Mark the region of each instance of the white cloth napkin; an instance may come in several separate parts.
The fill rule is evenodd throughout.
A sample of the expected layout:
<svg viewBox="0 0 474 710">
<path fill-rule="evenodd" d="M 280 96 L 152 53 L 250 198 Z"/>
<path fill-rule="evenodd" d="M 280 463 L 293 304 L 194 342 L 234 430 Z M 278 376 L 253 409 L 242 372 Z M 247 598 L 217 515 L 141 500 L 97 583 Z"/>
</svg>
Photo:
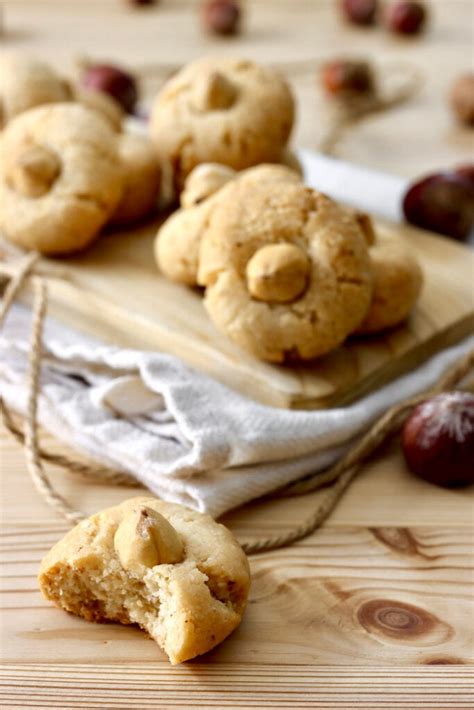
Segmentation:
<svg viewBox="0 0 474 710">
<path fill-rule="evenodd" d="M 474 337 L 438 355 L 418 369 L 348 407 L 321 411 L 305 412 L 289 411 L 263 406 L 188 368 L 183 362 L 169 355 L 112 348 L 70 330 L 49 318 L 45 330 L 39 419 L 42 425 L 68 444 L 117 469 L 130 472 L 156 495 L 217 516 L 228 510 L 271 491 L 308 473 L 323 469 L 335 461 L 354 438 L 391 405 L 430 386 L 448 366 L 474 345 Z M 342 164 L 336 161 L 304 154 L 308 182 L 339 198 L 345 195 L 344 185 L 362 181 L 363 199 L 358 205 L 374 211 L 367 196 L 371 184 L 379 215 L 385 202 L 387 215 L 393 218 L 402 181 Z M 21 412 L 26 410 L 26 376 L 30 314 L 26 308 L 16 304 L 10 312 L 0 338 L 0 392 L 9 406 Z M 346 201 L 356 204 L 353 192 Z"/>
</svg>

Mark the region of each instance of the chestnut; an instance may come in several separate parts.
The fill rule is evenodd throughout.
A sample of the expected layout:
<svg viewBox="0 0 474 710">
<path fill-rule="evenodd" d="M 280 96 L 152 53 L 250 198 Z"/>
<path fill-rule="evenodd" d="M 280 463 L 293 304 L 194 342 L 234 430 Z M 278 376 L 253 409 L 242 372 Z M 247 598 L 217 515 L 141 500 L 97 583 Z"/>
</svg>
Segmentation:
<svg viewBox="0 0 474 710">
<path fill-rule="evenodd" d="M 474 189 L 472 181 L 467 175 L 464 168 L 464 172 L 446 172 L 430 175 L 416 182 L 410 186 L 403 199 L 403 210 L 407 221 L 421 228 L 433 231 L 462 241 L 467 239 L 474 225 Z"/>
<path fill-rule="evenodd" d="M 354 24 L 365 26 L 374 24 L 377 12 L 377 0 L 342 0 L 341 5 L 342 12 L 347 20 Z"/>
<path fill-rule="evenodd" d="M 409 470 L 425 480 L 444 487 L 459 487 L 474 483 L 474 394 L 458 391 L 453 391 L 440 394 L 418 405 L 407 419 L 403 428 L 401 440 L 403 453 Z"/>
<path fill-rule="evenodd" d="M 321 81 L 324 88 L 328 94 L 336 96 L 349 93 L 364 94 L 368 94 L 374 92 L 374 77 L 369 63 L 364 61 L 343 59 L 328 62 L 323 65 L 321 71 Z"/>
<path fill-rule="evenodd" d="M 392 31 L 399 34 L 414 35 L 421 32 L 425 23 L 427 14 L 424 6 L 422 3 L 410 0 L 400 0 L 390 5 L 386 13 L 385 19 L 387 27 Z"/>
<path fill-rule="evenodd" d="M 205 30 L 213 34 L 224 35 L 230 35 L 237 34 L 240 28 L 241 14 L 241 8 L 239 3 L 235 0 L 208 0 L 201 6 L 201 14 L 203 26 Z"/>
<path fill-rule="evenodd" d="M 459 122 L 469 126 L 474 126 L 474 73 L 470 73 L 461 76 L 456 80 L 452 86 L 450 94 L 450 101 L 452 109 Z"/>
<path fill-rule="evenodd" d="M 138 90 L 135 78 L 128 72 L 114 65 L 108 64 L 92 64 L 85 69 L 80 79 L 80 84 L 87 89 L 92 90 L 101 91 L 109 95 L 117 101 L 127 113 L 133 113 L 135 107 L 138 99 Z"/>
</svg>

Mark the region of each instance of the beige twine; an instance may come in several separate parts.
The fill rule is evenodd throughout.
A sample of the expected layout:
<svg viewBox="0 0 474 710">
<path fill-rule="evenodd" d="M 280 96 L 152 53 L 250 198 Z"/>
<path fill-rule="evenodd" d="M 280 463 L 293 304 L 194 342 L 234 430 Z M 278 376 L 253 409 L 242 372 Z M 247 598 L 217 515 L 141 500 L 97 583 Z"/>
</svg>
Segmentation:
<svg viewBox="0 0 474 710">
<path fill-rule="evenodd" d="M 432 388 L 389 409 L 337 463 L 325 472 L 314 474 L 284 488 L 277 495 L 297 495 L 314 491 L 326 485 L 331 486 L 323 499 L 312 514 L 302 523 L 282 533 L 241 544 L 247 554 L 254 554 L 287 546 L 310 535 L 325 521 L 359 471 L 360 465 L 384 443 L 400 427 L 412 408 L 429 396 L 455 387 L 467 376 L 474 366 L 474 349 L 448 370 Z M 24 434 L 14 423 L 8 408 L 0 397 L 0 410 L 5 426 L 25 448 L 27 467 L 34 484 L 44 500 L 70 522 L 75 524 L 86 517 L 83 513 L 74 509 L 65 498 L 56 492 L 42 465 L 42 458 L 69 471 L 92 477 L 97 480 L 118 485 L 139 485 L 131 475 L 115 472 L 100 466 L 88 466 L 63 456 L 46 452 L 39 448 L 38 437 L 37 408 L 40 388 L 41 342 L 47 303 L 46 281 L 35 276 L 33 318 L 28 374 L 28 400 Z M 0 325 L 2 324 L 17 293 L 33 269 L 40 255 L 32 254 L 25 259 L 7 287 L 0 310 Z"/>
</svg>

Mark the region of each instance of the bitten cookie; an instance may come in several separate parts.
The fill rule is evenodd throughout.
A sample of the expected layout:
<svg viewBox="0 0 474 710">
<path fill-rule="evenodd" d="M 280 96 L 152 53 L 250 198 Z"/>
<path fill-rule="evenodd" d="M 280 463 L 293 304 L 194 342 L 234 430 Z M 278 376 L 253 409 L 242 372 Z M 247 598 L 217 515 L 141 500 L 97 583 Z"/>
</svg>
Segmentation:
<svg viewBox="0 0 474 710">
<path fill-rule="evenodd" d="M 201 243 L 198 282 L 206 288 L 204 304 L 215 324 L 237 344 L 260 359 L 279 362 L 287 358 L 309 359 L 323 354 L 335 348 L 361 323 L 369 307 L 372 291 L 372 276 L 368 251 L 362 229 L 354 216 L 325 196 L 297 182 L 268 182 L 261 185 L 241 181 L 235 183 L 232 199 L 218 204 L 212 212 L 209 225 Z"/>
<path fill-rule="evenodd" d="M 27 249 L 34 249 L 46 254 L 64 254 L 78 251 L 92 242 L 115 209 L 122 195 L 124 178 L 117 148 L 117 134 L 98 114 L 76 103 L 58 103 L 32 109 L 18 116 L 7 125 L 0 140 L 0 228 L 9 240 Z"/>
<path fill-rule="evenodd" d="M 71 97 L 71 91 L 68 84 L 47 65 L 29 57 L 15 54 L 1 54 L 0 59 L 0 128 L 4 127 L 13 117 L 31 108 L 44 104 L 68 101 Z"/>
<path fill-rule="evenodd" d="M 124 190 L 119 203 L 111 218 L 112 224 L 124 225 L 138 220 L 148 215 L 156 207 L 160 185 L 160 168 L 150 140 L 144 136 L 128 133 L 119 135 L 118 144 L 119 156 L 122 164 L 124 176 Z"/>
<path fill-rule="evenodd" d="M 180 191 L 186 177 L 197 164 L 208 162 L 217 162 L 239 170 L 264 162 L 278 162 L 289 138 L 294 121 L 294 102 L 288 85 L 278 73 L 248 60 L 207 58 L 192 62 L 170 79 L 155 100 L 151 117 L 151 133 L 161 163 L 171 166 L 176 189 Z"/>
<path fill-rule="evenodd" d="M 269 181 L 279 181 L 300 182 L 300 176 L 289 168 L 281 165 L 261 165 L 239 173 L 225 166 L 217 164 L 203 164 L 196 167 L 187 178 L 180 197 L 181 208 L 171 215 L 159 230 L 155 242 L 155 257 L 159 268 L 163 274 L 172 280 L 191 286 L 197 285 L 200 243 L 209 223 L 210 215 L 218 201 L 232 199 L 232 185 L 235 180 L 244 181 L 249 184 L 260 185 Z"/>
<path fill-rule="evenodd" d="M 369 252 L 374 279 L 374 286 L 372 298 L 369 310 L 363 322 L 358 326 L 356 333 L 361 334 L 377 333 L 399 324 L 407 317 L 417 301 L 421 291 L 423 280 L 421 267 L 411 253 L 399 242 L 394 238 L 378 238 L 370 248 Z"/>
<path fill-rule="evenodd" d="M 91 621 L 115 621 L 125 624 L 137 623 L 164 649 L 172 664 L 183 662 L 208 651 L 225 639 L 240 623 L 249 592 L 250 574 L 247 558 L 230 531 L 207 515 L 149 497 L 129 499 L 122 504 L 98 513 L 80 523 L 52 548 L 40 564 L 39 583 L 44 596 L 67 611 Z"/>
</svg>

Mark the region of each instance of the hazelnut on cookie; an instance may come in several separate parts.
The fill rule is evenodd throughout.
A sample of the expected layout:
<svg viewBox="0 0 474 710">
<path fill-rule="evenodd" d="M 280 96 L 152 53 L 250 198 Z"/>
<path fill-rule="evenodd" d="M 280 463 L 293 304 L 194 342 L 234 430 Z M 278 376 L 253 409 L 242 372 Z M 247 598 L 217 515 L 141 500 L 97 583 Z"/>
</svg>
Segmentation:
<svg viewBox="0 0 474 710">
<path fill-rule="evenodd" d="M 39 251 L 45 254 L 67 254 L 84 248 L 94 240 L 117 206 L 122 195 L 124 184 L 123 168 L 118 153 L 117 134 L 99 114 L 73 102 L 41 106 L 22 113 L 7 125 L 0 139 L 0 228 L 7 239 L 22 247 Z"/>
<path fill-rule="evenodd" d="M 2 54 L 0 56 L 0 129 L 4 127 L 13 117 L 29 109 L 40 105 L 68 101 L 71 97 L 71 91 L 69 85 L 49 66 L 32 58 L 18 54 Z"/>
<path fill-rule="evenodd" d="M 249 565 L 244 552 L 230 531 L 207 515 L 150 497 L 130 499 L 115 507 L 104 510 L 81 522 L 50 550 L 41 563 L 39 583 L 44 596 L 66 611 L 95 622 L 114 621 L 124 624 L 137 624 L 149 634 L 167 654 L 172 664 L 183 662 L 208 651 L 225 639 L 240 623 L 246 604 L 250 583 Z"/>
<path fill-rule="evenodd" d="M 292 170 L 282 165 L 261 165 L 238 173 L 227 166 L 211 163 L 196 166 L 187 178 L 180 196 L 181 208 L 171 215 L 159 229 L 155 242 L 155 257 L 160 271 L 170 279 L 191 286 L 197 286 L 197 278 L 200 246 L 204 233 L 208 226 L 211 213 L 217 202 L 231 200 L 234 181 L 243 181 L 250 185 L 260 185 L 268 181 L 279 181 L 300 182 L 300 176 Z"/>
<path fill-rule="evenodd" d="M 261 359 L 276 362 L 288 359 L 308 359 L 324 354 L 337 347 L 364 319 L 371 301 L 373 276 L 364 234 L 355 216 L 325 196 L 305 186 L 300 182 L 276 181 L 261 182 L 235 181 L 231 199 L 216 205 L 202 240 L 199 259 L 198 283 L 206 287 L 204 304 L 215 325 L 241 347 Z"/>
<path fill-rule="evenodd" d="M 247 60 L 206 58 L 195 61 L 185 67 L 169 80 L 155 100 L 151 117 L 151 134 L 161 163 L 170 166 L 176 190 L 180 191 L 187 176 L 195 166 L 207 162 L 221 163 L 238 171 L 263 162 L 279 162 L 290 135 L 294 119 L 294 104 L 292 94 L 285 80 L 275 71 Z"/>
</svg>

